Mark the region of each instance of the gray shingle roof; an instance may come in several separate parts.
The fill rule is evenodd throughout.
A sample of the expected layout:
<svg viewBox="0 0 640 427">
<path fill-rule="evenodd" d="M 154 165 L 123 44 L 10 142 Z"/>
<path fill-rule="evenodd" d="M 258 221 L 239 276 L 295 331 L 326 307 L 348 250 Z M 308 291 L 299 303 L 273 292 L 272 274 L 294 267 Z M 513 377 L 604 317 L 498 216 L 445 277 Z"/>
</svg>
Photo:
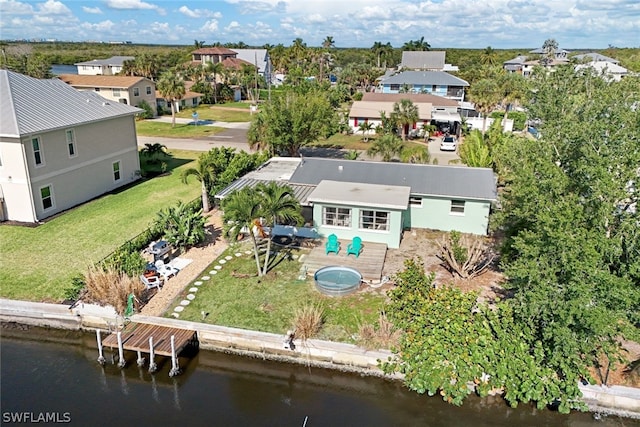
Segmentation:
<svg viewBox="0 0 640 427">
<path fill-rule="evenodd" d="M 496 185 L 493 170 L 485 168 L 475 168 L 413 164 L 341 160 L 337 159 L 305 158 L 298 167 L 289 180 L 290 184 L 297 184 L 318 185 L 322 180 L 326 180 L 384 185 L 407 186 L 411 187 L 411 194 L 461 198 L 465 199 L 496 200 Z"/>
<path fill-rule="evenodd" d="M 442 71 L 405 71 L 385 79 L 383 83 L 384 85 L 397 84 L 401 85 L 405 84 L 412 85 L 426 85 L 449 86 L 469 86 L 469 83 L 464 80 Z"/>
<path fill-rule="evenodd" d="M 143 110 L 138 108 L 108 100 L 91 91 L 79 91 L 57 79 L 47 80 L 40 80 L 17 73 L 5 70 L 0 70 L 0 136 L 17 137 L 111 118 L 135 114 Z"/>
<path fill-rule="evenodd" d="M 598 53 L 593 52 L 589 53 L 577 55 L 573 57 L 579 60 L 583 60 L 586 59 L 592 61 L 603 61 L 610 62 L 615 64 L 619 64 L 619 61 L 613 58 L 608 57 Z"/>
</svg>

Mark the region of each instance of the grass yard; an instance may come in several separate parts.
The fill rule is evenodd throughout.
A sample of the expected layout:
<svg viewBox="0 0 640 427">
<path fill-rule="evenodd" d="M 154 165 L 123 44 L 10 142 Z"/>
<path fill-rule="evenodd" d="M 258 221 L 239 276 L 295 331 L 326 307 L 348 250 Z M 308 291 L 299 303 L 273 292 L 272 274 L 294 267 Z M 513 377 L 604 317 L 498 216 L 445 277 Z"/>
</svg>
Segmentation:
<svg viewBox="0 0 640 427">
<path fill-rule="evenodd" d="M 191 108 L 185 109 L 175 115 L 178 117 L 191 119 L 194 111 L 198 112 L 198 120 L 208 120 L 226 122 L 251 122 L 252 116 L 249 110 L 249 104 L 243 103 L 233 103 L 231 104 L 226 104 L 210 106 L 211 105 L 203 105 L 199 106 L 195 109 Z"/>
<path fill-rule="evenodd" d="M 194 178 L 186 185 L 180 182 L 180 170 L 197 158 L 199 152 L 172 151 L 173 157 L 166 160 L 170 174 L 145 181 L 141 181 L 130 187 L 115 193 L 106 195 L 72 209 L 36 227 L 5 225 L 0 226 L 0 284 L 0 297 L 37 301 L 60 301 L 64 299 L 64 292 L 75 274 L 84 272 L 87 266 L 102 259 L 127 240 L 137 235 L 150 225 L 157 211 L 180 200 L 189 202 L 200 195 L 200 185 Z"/>
<path fill-rule="evenodd" d="M 294 312 L 306 303 L 319 303 L 325 310 L 325 321 L 318 338 L 344 342 L 354 342 L 353 335 L 357 333 L 360 325 L 364 323 L 375 323 L 383 306 L 384 298 L 376 293 L 360 292 L 344 297 L 327 297 L 317 292 L 310 276 L 306 281 L 297 280 L 302 263 L 291 257 L 305 253 L 309 249 L 284 249 L 279 252 L 274 266 L 267 276 L 257 277 L 254 255 L 244 253 L 252 248 L 247 244 L 229 248 L 195 280 L 202 282 L 193 300 L 180 315 L 180 319 L 260 331 L 283 334 L 293 326 Z M 175 302 L 171 309 L 187 295 L 185 291 Z M 210 273 L 217 264 L 223 267 L 214 274 Z M 222 265 L 218 261 L 226 257 L 233 257 Z M 203 321 L 202 312 L 208 313 Z M 210 280 L 203 280 L 203 276 L 208 276 Z"/>
<path fill-rule="evenodd" d="M 136 121 L 136 130 L 138 135 L 143 136 L 158 137 L 181 138 L 190 138 L 214 135 L 225 130 L 224 128 L 213 126 L 195 126 L 191 124 L 186 124 L 176 123 L 172 129 L 171 123 L 167 123 L 155 121 Z"/>
<path fill-rule="evenodd" d="M 338 133 L 326 139 L 319 140 L 309 145 L 315 147 L 332 148 L 350 150 L 368 150 L 379 136 L 377 135 L 369 135 L 367 143 L 363 141 L 363 137 L 361 133 L 357 133 L 349 135 Z M 408 140 L 403 143 L 408 147 L 419 145 L 423 146 L 425 145 Z"/>
</svg>

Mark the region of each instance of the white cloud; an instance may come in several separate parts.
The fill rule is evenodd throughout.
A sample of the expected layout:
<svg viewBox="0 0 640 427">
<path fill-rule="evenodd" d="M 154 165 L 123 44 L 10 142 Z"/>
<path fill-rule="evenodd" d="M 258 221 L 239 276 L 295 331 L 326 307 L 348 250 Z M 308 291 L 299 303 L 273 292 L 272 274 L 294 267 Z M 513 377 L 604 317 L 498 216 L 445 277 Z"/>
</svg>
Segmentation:
<svg viewBox="0 0 640 427">
<path fill-rule="evenodd" d="M 206 9 L 191 9 L 186 6 L 181 6 L 178 10 L 184 15 L 191 18 L 214 18 L 218 19 L 222 18 L 222 13 L 213 11 Z"/>
<path fill-rule="evenodd" d="M 241 25 L 236 21 L 231 21 L 228 26 L 227 26 L 223 29 L 228 32 L 232 32 L 237 29 L 241 27 Z"/>
<path fill-rule="evenodd" d="M 92 7 L 94 8 L 83 6 L 82 9 L 85 13 L 94 14 L 101 14 L 103 13 L 101 9 L 98 7 Z"/>
<path fill-rule="evenodd" d="M 113 9 L 126 10 L 154 10 L 161 15 L 165 15 L 166 11 L 158 6 L 154 4 L 148 3 L 141 0 L 106 0 L 106 6 Z"/>
<path fill-rule="evenodd" d="M 208 32 L 214 32 L 218 31 L 218 21 L 214 19 L 208 21 L 201 27 L 201 31 Z"/>
<path fill-rule="evenodd" d="M 110 20 L 106 20 L 98 23 L 93 23 L 85 22 L 80 25 L 81 28 L 94 32 L 108 32 L 112 30 L 116 27 L 116 24 Z"/>
<path fill-rule="evenodd" d="M 0 0 L 0 12 L 4 15 L 10 15 L 31 14 L 33 13 L 33 9 L 31 5 L 17 1 L 13 0 Z"/>
<path fill-rule="evenodd" d="M 47 0 L 46 2 L 38 5 L 39 13 L 50 15 L 71 15 L 72 13 L 70 9 L 62 3 L 58 1 L 54 0 Z"/>
</svg>

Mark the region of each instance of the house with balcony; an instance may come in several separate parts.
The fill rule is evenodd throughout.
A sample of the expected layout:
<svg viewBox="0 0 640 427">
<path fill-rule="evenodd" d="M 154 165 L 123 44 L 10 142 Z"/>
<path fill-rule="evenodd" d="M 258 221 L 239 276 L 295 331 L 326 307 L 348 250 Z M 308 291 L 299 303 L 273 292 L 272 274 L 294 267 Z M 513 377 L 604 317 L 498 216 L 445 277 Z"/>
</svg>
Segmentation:
<svg viewBox="0 0 640 427">
<path fill-rule="evenodd" d="M 453 72 L 459 71 L 458 67 L 445 63 L 446 51 L 403 51 L 400 65 L 398 69 L 407 70 L 442 71 Z"/>
<path fill-rule="evenodd" d="M 376 92 L 387 93 L 424 93 L 438 96 L 458 101 L 463 101 L 465 94 L 465 88 L 469 86 L 469 83 L 444 71 L 404 71 L 388 76 L 386 75 L 378 79 L 378 84 Z"/>
<path fill-rule="evenodd" d="M 125 61 L 136 59 L 132 56 L 115 56 L 105 59 L 96 59 L 89 61 L 77 63 L 75 64 L 79 75 L 102 75 L 109 76 L 116 75 L 122 71 Z"/>
<path fill-rule="evenodd" d="M 156 86 L 154 81 L 143 77 L 131 76 L 82 75 L 68 74 L 64 74 L 57 77 L 61 80 L 76 89 L 82 91 L 92 91 L 97 93 L 101 96 L 112 101 L 139 107 L 140 103 L 144 101 L 150 106 L 153 111 L 153 117 L 157 116 L 156 95 Z"/>
<path fill-rule="evenodd" d="M 0 70 L 0 220 L 35 223 L 133 182 L 139 178 L 140 167 L 135 122 L 135 116 L 141 109 L 106 99 L 93 91 L 79 91 L 58 79 L 40 80 L 6 70 Z"/>
</svg>

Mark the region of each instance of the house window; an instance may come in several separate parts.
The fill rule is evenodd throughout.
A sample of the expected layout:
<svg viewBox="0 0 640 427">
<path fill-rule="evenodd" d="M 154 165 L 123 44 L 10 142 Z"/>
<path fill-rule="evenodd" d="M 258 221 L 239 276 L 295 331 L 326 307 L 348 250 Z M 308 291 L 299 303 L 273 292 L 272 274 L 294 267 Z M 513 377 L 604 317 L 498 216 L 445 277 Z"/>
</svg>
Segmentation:
<svg viewBox="0 0 640 427">
<path fill-rule="evenodd" d="M 120 165 L 120 161 L 119 161 L 112 163 L 113 175 L 114 181 L 118 182 L 121 178 Z"/>
<path fill-rule="evenodd" d="M 422 207 L 422 197 L 418 196 L 410 196 L 409 201 L 409 205 L 411 206 L 418 207 Z"/>
<path fill-rule="evenodd" d="M 51 185 L 46 185 L 48 186 L 42 187 L 40 189 L 40 193 L 43 210 L 45 210 L 45 211 L 54 207 L 54 204 L 53 193 Z"/>
<path fill-rule="evenodd" d="M 323 225 L 335 226 L 342 227 L 351 227 L 351 209 L 349 208 L 323 207 Z"/>
<path fill-rule="evenodd" d="M 452 200 L 451 203 L 450 213 L 453 214 L 460 215 L 464 215 L 465 207 L 465 201 L 457 200 Z"/>
<path fill-rule="evenodd" d="M 36 166 L 40 166 L 44 165 L 44 157 L 42 151 L 41 143 L 39 138 L 37 137 L 31 139 L 34 158 L 35 164 Z"/>
<path fill-rule="evenodd" d="M 400 89 L 400 85 L 398 84 L 391 84 L 390 86 L 390 90 L 393 91 L 399 91 Z"/>
<path fill-rule="evenodd" d="M 100 92 L 100 88 L 94 88 L 95 93 L 96 92 Z"/>
<path fill-rule="evenodd" d="M 360 222 L 359 227 L 360 229 L 383 230 L 389 230 L 389 221 L 390 213 L 386 211 L 360 210 Z"/>
<path fill-rule="evenodd" d="M 146 93 L 147 95 L 151 95 L 151 86 L 146 86 Z"/>
<path fill-rule="evenodd" d="M 139 88 L 135 87 L 134 89 L 133 87 L 133 95 L 135 96 L 139 96 Z"/>
<path fill-rule="evenodd" d="M 116 88 L 112 89 L 113 96 L 116 97 L 120 97 L 121 95 L 120 90 L 119 88 Z"/>
<path fill-rule="evenodd" d="M 66 138 L 68 149 L 69 158 L 70 157 L 75 157 L 77 154 L 74 131 L 72 130 L 66 130 Z"/>
</svg>

